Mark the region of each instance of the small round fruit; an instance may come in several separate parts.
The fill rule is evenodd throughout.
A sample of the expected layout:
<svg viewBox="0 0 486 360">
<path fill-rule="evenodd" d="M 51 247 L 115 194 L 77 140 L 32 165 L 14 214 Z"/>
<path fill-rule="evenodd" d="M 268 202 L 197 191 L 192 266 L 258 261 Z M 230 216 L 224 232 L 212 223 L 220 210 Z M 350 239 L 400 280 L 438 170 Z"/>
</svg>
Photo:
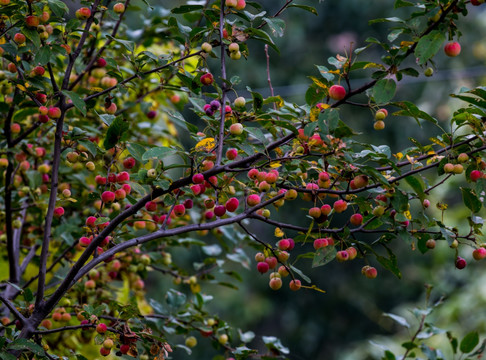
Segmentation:
<svg viewBox="0 0 486 360">
<path fill-rule="evenodd" d="M 436 241 L 433 239 L 428 239 L 425 244 L 428 249 L 434 249 L 436 246 Z"/>
<path fill-rule="evenodd" d="M 289 284 L 289 288 L 293 291 L 298 291 L 301 287 L 301 281 L 297 279 L 295 280 L 291 280 Z"/>
<path fill-rule="evenodd" d="M 362 270 L 362 271 L 367 278 L 372 279 L 376 278 L 377 276 L 377 272 L 376 268 L 369 266 L 365 266 Z"/>
<path fill-rule="evenodd" d="M 454 172 L 454 164 L 450 163 L 446 163 L 443 168 L 444 172 L 446 173 L 450 173 Z"/>
<path fill-rule="evenodd" d="M 228 343 L 229 340 L 228 335 L 224 334 L 221 334 L 218 338 L 218 342 L 223 345 L 227 343 Z"/>
<path fill-rule="evenodd" d="M 212 50 L 212 45 L 207 42 L 204 42 L 201 46 L 201 50 L 205 52 L 206 53 L 210 53 Z"/>
<path fill-rule="evenodd" d="M 257 265 L 257 270 L 262 274 L 266 273 L 269 269 L 269 266 L 267 262 L 263 261 L 264 262 L 259 262 Z"/>
<path fill-rule="evenodd" d="M 362 224 L 363 220 L 363 216 L 361 214 L 355 213 L 357 214 L 353 214 L 350 218 L 350 223 L 355 226 L 358 226 Z"/>
<path fill-rule="evenodd" d="M 201 76 L 200 80 L 203 85 L 211 85 L 214 81 L 213 75 L 210 73 L 206 73 Z"/>
<path fill-rule="evenodd" d="M 230 134 L 235 135 L 241 135 L 243 132 L 244 127 L 243 126 L 241 123 L 234 123 L 236 124 L 232 124 L 229 129 L 230 133 Z"/>
<path fill-rule="evenodd" d="M 385 127 L 385 125 L 384 121 L 379 120 L 381 121 L 376 121 L 373 126 L 375 130 L 383 130 Z"/>
<path fill-rule="evenodd" d="M 246 105 L 246 101 L 244 97 L 239 97 L 234 100 L 234 106 L 238 108 L 241 108 L 245 106 Z"/>
<path fill-rule="evenodd" d="M 282 286 L 282 282 L 281 278 L 275 277 L 270 280 L 269 285 L 272 290 L 279 290 Z"/>
<path fill-rule="evenodd" d="M 455 265 L 457 269 L 464 269 L 466 267 L 467 263 L 465 259 L 461 257 L 458 256 L 455 262 Z"/>
<path fill-rule="evenodd" d="M 122 3 L 116 3 L 113 7 L 113 11 L 118 14 L 120 14 L 124 12 L 125 10 L 125 5 Z"/>
<path fill-rule="evenodd" d="M 96 331 L 100 334 L 105 334 L 107 332 L 107 328 L 106 324 L 102 323 L 99 323 L 96 328 Z"/>
<path fill-rule="evenodd" d="M 474 182 L 475 182 L 482 177 L 482 172 L 478 170 L 472 170 L 470 174 L 470 180 Z"/>
<path fill-rule="evenodd" d="M 424 71 L 424 75 L 427 77 L 429 77 L 433 76 L 434 71 L 433 68 L 429 67 Z"/>
<path fill-rule="evenodd" d="M 475 249 L 472 254 L 472 255 L 475 260 L 481 260 L 485 258 L 486 258 L 486 249 L 482 247 Z"/>
<path fill-rule="evenodd" d="M 445 45 L 444 50 L 445 54 L 450 57 L 455 57 L 459 55 L 461 51 L 461 45 L 457 42 L 450 42 Z"/>
<path fill-rule="evenodd" d="M 193 336 L 189 336 L 191 337 L 186 338 L 185 343 L 186 346 L 192 348 L 196 346 L 197 344 L 197 339 Z"/>
<path fill-rule="evenodd" d="M 334 85 L 330 87 L 329 92 L 329 96 L 334 100 L 342 100 L 346 95 L 346 91 L 344 87 L 339 85 Z"/>
</svg>

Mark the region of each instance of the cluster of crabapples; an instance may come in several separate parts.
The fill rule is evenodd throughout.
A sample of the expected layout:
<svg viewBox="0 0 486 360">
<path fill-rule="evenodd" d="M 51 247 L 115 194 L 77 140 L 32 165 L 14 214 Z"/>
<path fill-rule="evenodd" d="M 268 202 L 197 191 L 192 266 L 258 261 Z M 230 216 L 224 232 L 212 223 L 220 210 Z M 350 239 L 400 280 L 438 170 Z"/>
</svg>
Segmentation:
<svg viewBox="0 0 486 360">
<path fill-rule="evenodd" d="M 273 290 L 278 290 L 283 286 L 282 278 L 286 277 L 290 275 L 289 268 L 285 265 L 289 259 L 291 250 L 295 248 L 295 241 L 291 238 L 286 238 L 278 241 L 276 245 L 276 249 L 272 251 L 272 254 L 268 256 L 261 252 L 257 253 L 255 257 L 257 271 L 264 274 L 271 270 L 269 277 L 269 287 Z M 336 259 L 340 262 L 350 261 L 355 259 L 358 254 L 357 249 L 352 246 L 336 252 Z M 313 246 L 316 251 L 328 247 L 334 247 L 335 243 L 333 238 L 329 237 L 327 238 L 318 238 L 313 241 Z M 366 264 L 362 269 L 362 274 L 368 278 L 372 279 L 377 277 L 377 269 Z M 289 288 L 293 291 L 299 290 L 302 286 L 301 281 L 294 278 L 289 283 Z M 279 261 L 282 265 L 277 268 Z"/>
<path fill-rule="evenodd" d="M 469 180 L 473 182 L 477 182 L 480 178 L 486 178 L 486 174 L 483 172 L 486 168 L 486 162 L 480 158 L 470 158 L 468 154 L 464 153 L 460 153 L 456 158 L 456 163 L 449 162 L 443 165 L 443 169 L 444 173 L 451 174 L 462 174 L 464 171 L 464 165 L 462 164 L 468 163 L 471 159 L 477 166 L 477 168 L 470 171 L 469 176 Z"/>
</svg>

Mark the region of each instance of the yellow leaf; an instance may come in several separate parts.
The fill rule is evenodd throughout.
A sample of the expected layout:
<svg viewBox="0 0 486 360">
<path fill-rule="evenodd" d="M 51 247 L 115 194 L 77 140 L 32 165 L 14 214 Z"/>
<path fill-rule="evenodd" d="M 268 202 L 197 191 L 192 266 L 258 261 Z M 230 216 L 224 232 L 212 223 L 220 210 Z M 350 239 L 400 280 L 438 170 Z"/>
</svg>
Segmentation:
<svg viewBox="0 0 486 360">
<path fill-rule="evenodd" d="M 373 63 L 370 63 L 366 64 L 363 68 L 363 69 L 374 68 L 379 68 L 381 69 L 386 68 L 381 64 Z"/>
<path fill-rule="evenodd" d="M 195 293 L 199 293 L 201 290 L 201 286 L 198 284 L 191 284 L 190 287 L 192 292 Z"/>
<path fill-rule="evenodd" d="M 316 105 L 319 110 L 324 110 L 330 108 L 330 105 L 328 104 L 322 103 L 320 103 Z"/>
<path fill-rule="evenodd" d="M 315 77 L 311 76 L 310 75 L 311 80 L 318 86 L 323 89 L 327 89 L 328 88 L 326 84 L 325 84 Z"/>
<path fill-rule="evenodd" d="M 205 138 L 203 139 L 197 143 L 195 147 L 196 151 L 204 151 L 209 152 L 215 147 L 216 143 L 214 138 Z"/>
<path fill-rule="evenodd" d="M 317 107 L 312 107 L 310 113 L 310 121 L 313 122 L 317 121 L 318 117 L 320 113 L 320 109 Z"/>
<path fill-rule="evenodd" d="M 338 74 L 340 74 L 340 70 L 338 69 L 334 70 L 330 70 L 329 73 L 334 74 L 340 75 Z"/>
<path fill-rule="evenodd" d="M 415 43 L 411 41 L 402 41 L 400 44 L 401 47 L 408 47 L 413 45 Z"/>
<path fill-rule="evenodd" d="M 446 147 L 447 145 L 443 142 L 436 138 L 430 138 L 429 140 L 438 145 L 443 146 L 441 147 Z"/>
<path fill-rule="evenodd" d="M 270 165 L 271 168 L 279 168 L 281 165 L 281 163 L 279 162 L 272 162 Z"/>
<path fill-rule="evenodd" d="M 6 38 L 5 37 L 1 37 L 3 38 L 0 38 L 0 45 L 3 44 L 7 43 L 6 42 Z"/>
<path fill-rule="evenodd" d="M 399 153 L 393 155 L 399 160 L 401 160 L 403 157 L 403 153 L 399 152 Z"/>
<path fill-rule="evenodd" d="M 411 220 L 412 218 L 411 214 L 409 210 L 408 210 L 404 212 L 404 214 L 408 220 Z"/>
<path fill-rule="evenodd" d="M 17 86 L 20 90 L 25 92 L 26 91 L 27 91 L 26 87 L 22 86 L 24 85 L 17 84 Z"/>
<path fill-rule="evenodd" d="M 103 88 L 97 87 L 91 87 L 87 89 L 94 92 L 99 92 L 103 91 Z"/>
<path fill-rule="evenodd" d="M 406 155 L 406 157 L 410 164 L 414 164 L 415 163 L 415 159 L 414 161 L 413 157 L 411 157 L 408 155 Z"/>
</svg>

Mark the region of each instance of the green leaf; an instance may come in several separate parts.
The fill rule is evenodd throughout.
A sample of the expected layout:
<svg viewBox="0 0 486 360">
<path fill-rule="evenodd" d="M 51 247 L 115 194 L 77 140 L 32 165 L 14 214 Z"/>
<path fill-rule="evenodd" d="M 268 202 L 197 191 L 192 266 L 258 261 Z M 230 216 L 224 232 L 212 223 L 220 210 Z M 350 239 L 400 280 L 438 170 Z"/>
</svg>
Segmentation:
<svg viewBox="0 0 486 360">
<path fill-rule="evenodd" d="M 288 8 L 293 7 L 299 8 L 309 12 L 317 16 L 318 14 L 317 10 L 314 7 L 305 5 L 297 4 L 292 4 L 288 6 Z"/>
<path fill-rule="evenodd" d="M 24 291 L 23 296 L 25 300 L 25 301 L 29 303 L 33 301 L 34 297 L 32 291 L 28 288 L 27 287 Z"/>
<path fill-rule="evenodd" d="M 274 36 L 281 37 L 284 35 L 284 30 L 286 25 L 284 21 L 280 19 L 276 18 L 265 18 L 264 16 L 263 20 L 266 21 L 272 32 Z"/>
<path fill-rule="evenodd" d="M 316 65 L 316 66 L 320 73 L 322 77 L 328 81 L 332 81 L 335 77 L 335 75 L 331 73 L 330 73 L 328 68 L 324 66 Z"/>
<path fill-rule="evenodd" d="M 312 136 L 318 124 L 318 122 L 311 122 L 306 125 L 304 129 L 304 135 L 308 137 Z"/>
<path fill-rule="evenodd" d="M 212 245 L 202 246 L 202 248 L 201 248 L 204 254 L 214 257 L 219 255 L 222 253 L 222 249 L 219 245 L 215 244 Z"/>
<path fill-rule="evenodd" d="M 335 259 L 336 255 L 336 248 L 333 246 L 326 246 L 328 247 L 323 247 L 318 249 L 315 253 L 312 264 L 312 268 L 323 266 Z"/>
<path fill-rule="evenodd" d="M 141 163 L 146 163 L 143 159 L 143 155 L 144 155 L 146 151 L 145 147 L 139 144 L 133 143 L 127 143 L 127 148 L 128 152 L 132 155 L 134 159 Z"/>
<path fill-rule="evenodd" d="M 414 104 L 410 102 L 407 101 L 395 102 L 391 104 L 402 109 L 403 110 L 393 113 L 394 116 L 410 116 L 414 118 L 420 125 L 419 119 L 423 119 L 437 125 L 437 120 L 428 114 L 422 111 Z"/>
<path fill-rule="evenodd" d="M 398 8 L 403 7 L 407 7 L 414 6 L 414 3 L 402 0 L 396 0 L 394 5 L 395 9 Z"/>
<path fill-rule="evenodd" d="M 258 40 L 262 41 L 270 46 L 278 53 L 280 53 L 280 51 L 271 38 L 265 31 L 259 29 L 253 28 L 248 28 L 247 31 L 250 36 L 255 39 Z"/>
<path fill-rule="evenodd" d="M 247 132 L 253 137 L 263 144 L 267 144 L 268 142 L 267 137 L 266 139 L 265 135 L 261 129 L 256 127 L 246 127 L 245 130 Z"/>
<path fill-rule="evenodd" d="M 418 196 L 422 199 L 425 197 L 424 190 L 424 184 L 422 179 L 416 176 L 409 176 L 405 178 L 406 182 L 411 186 Z"/>
<path fill-rule="evenodd" d="M 238 330 L 238 331 L 240 339 L 243 343 L 247 343 L 252 341 L 254 338 L 255 337 L 255 333 L 251 331 L 248 331 L 244 333 L 239 329 Z"/>
<path fill-rule="evenodd" d="M 409 328 L 410 328 L 410 325 L 405 318 L 402 317 L 391 313 L 383 313 L 383 316 L 391 318 L 393 320 L 402 326 Z"/>
<path fill-rule="evenodd" d="M 418 64 L 423 65 L 435 55 L 439 51 L 442 46 L 443 42 L 446 41 L 446 38 L 442 32 L 435 30 L 420 39 L 415 49 L 414 55 L 419 59 Z"/>
<path fill-rule="evenodd" d="M 73 104 L 83 115 L 84 116 L 86 116 L 87 110 L 86 105 L 83 99 L 75 92 L 71 91 L 64 90 L 61 92 L 65 95 L 69 98 L 70 98 Z"/>
<path fill-rule="evenodd" d="M 262 339 L 267 348 L 271 349 L 275 349 L 284 354 L 289 354 L 289 352 L 290 352 L 288 348 L 284 347 L 279 339 L 273 336 L 262 336 Z"/>
<path fill-rule="evenodd" d="M 42 176 L 38 171 L 30 170 L 26 172 L 26 174 L 29 184 L 30 188 L 34 189 L 42 185 Z"/>
<path fill-rule="evenodd" d="M 106 35 L 107 38 L 111 39 L 116 42 L 122 45 L 131 53 L 135 52 L 134 51 L 134 43 L 131 41 L 124 40 L 118 39 L 110 35 Z"/>
<path fill-rule="evenodd" d="M 482 207 L 482 203 L 478 198 L 473 190 L 469 188 L 465 188 L 461 187 L 461 190 L 464 204 L 474 213 L 478 212 L 481 208 Z"/>
<path fill-rule="evenodd" d="M 118 142 L 121 138 L 124 133 L 129 129 L 129 125 L 127 121 L 123 120 L 121 117 L 117 117 L 112 123 L 108 129 L 103 145 L 106 150 L 110 149 L 114 147 Z"/>
<path fill-rule="evenodd" d="M 387 103 L 394 97 L 396 90 L 396 82 L 392 79 L 381 79 L 374 86 L 372 91 L 372 95 L 374 99 L 377 104 L 383 104 Z"/>
<path fill-rule="evenodd" d="M 253 100 L 253 107 L 255 112 L 259 112 L 262 108 L 264 101 L 262 95 L 256 92 L 253 92 L 249 90 L 251 93 Z"/>
<path fill-rule="evenodd" d="M 39 49 L 41 47 L 41 43 L 39 34 L 36 30 L 28 28 L 23 28 L 23 32 L 26 37 L 33 42 L 34 45 L 36 49 Z"/>
<path fill-rule="evenodd" d="M 304 274 L 303 272 L 292 265 L 289 265 L 289 268 L 299 275 L 300 277 L 308 283 L 310 284 L 311 283 L 311 279 Z"/>
<path fill-rule="evenodd" d="M 88 140 L 81 140 L 83 141 L 79 141 L 79 144 L 85 147 L 93 156 L 95 158 L 98 152 L 98 146 L 94 143 Z"/>
<path fill-rule="evenodd" d="M 386 350 L 384 354 L 384 358 L 383 356 L 382 360 L 396 360 L 396 359 L 395 355 L 391 352 L 392 351 Z"/>
<path fill-rule="evenodd" d="M 64 14 L 65 13 L 69 11 L 68 7 L 67 6 L 63 1 L 57 0 L 48 0 L 48 5 L 53 12 L 57 17 L 62 17 Z"/>
<path fill-rule="evenodd" d="M 462 340 L 459 347 L 461 352 L 466 353 L 468 353 L 474 350 L 474 348 L 478 345 L 479 341 L 479 337 L 477 332 L 473 330 L 473 332 L 468 333 Z"/>
<path fill-rule="evenodd" d="M 27 350 L 37 355 L 42 356 L 44 355 L 44 351 L 42 347 L 39 345 L 33 342 L 26 339 L 21 338 L 15 340 L 11 343 L 9 344 L 8 349 L 15 350 Z"/>
<path fill-rule="evenodd" d="M 17 358 L 17 357 L 13 355 L 6 352 L 2 352 L 4 351 L 0 352 L 0 359 L 5 360 L 16 360 Z"/>
<path fill-rule="evenodd" d="M 177 291 L 173 289 L 170 289 L 166 294 L 166 300 L 168 304 L 174 307 L 179 307 L 185 303 L 186 301 L 186 296 L 184 293 Z"/>
<path fill-rule="evenodd" d="M 397 259 L 395 255 L 393 254 L 391 250 L 386 247 L 385 247 L 389 255 L 389 259 L 379 255 L 376 256 L 377 259 L 384 268 L 390 271 L 396 276 L 400 279 L 401 279 L 401 275 L 402 276 L 397 264 Z"/>
<path fill-rule="evenodd" d="M 180 6 L 171 10 L 172 13 L 175 14 L 182 14 L 190 12 L 197 11 L 203 9 L 203 6 L 201 5 L 183 5 L 181 6 Z"/>
<path fill-rule="evenodd" d="M 176 150 L 166 147 L 155 147 L 150 149 L 143 154 L 142 159 L 143 161 L 147 161 L 153 159 L 161 160 L 165 157 L 172 154 L 176 153 Z"/>
</svg>

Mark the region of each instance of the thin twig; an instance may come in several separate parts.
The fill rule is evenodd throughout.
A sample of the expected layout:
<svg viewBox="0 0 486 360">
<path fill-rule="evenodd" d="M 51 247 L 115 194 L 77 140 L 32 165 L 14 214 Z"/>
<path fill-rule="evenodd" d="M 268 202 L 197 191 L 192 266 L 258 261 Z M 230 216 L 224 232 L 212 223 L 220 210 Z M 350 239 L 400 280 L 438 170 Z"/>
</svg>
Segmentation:
<svg viewBox="0 0 486 360">
<path fill-rule="evenodd" d="M 224 12 L 225 0 L 221 0 L 220 5 L 220 13 L 219 34 L 221 47 L 220 50 L 221 61 L 222 95 L 220 113 L 221 117 L 220 122 L 218 138 L 216 148 L 216 165 L 220 165 L 222 160 L 223 150 L 224 130 L 226 111 L 226 94 L 228 90 L 226 82 L 227 78 L 226 69 L 226 56 L 225 49 L 226 47 L 223 41 L 224 37 L 223 35 L 224 25 Z"/>
</svg>

